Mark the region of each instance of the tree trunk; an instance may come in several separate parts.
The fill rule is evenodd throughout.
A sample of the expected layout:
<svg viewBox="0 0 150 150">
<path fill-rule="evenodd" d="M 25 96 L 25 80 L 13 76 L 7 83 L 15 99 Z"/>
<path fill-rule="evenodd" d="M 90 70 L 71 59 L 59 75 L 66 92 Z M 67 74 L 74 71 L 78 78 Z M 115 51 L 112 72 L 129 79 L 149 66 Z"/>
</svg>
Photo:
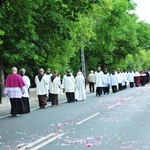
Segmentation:
<svg viewBox="0 0 150 150">
<path fill-rule="evenodd" d="M 2 103 L 2 98 L 4 86 L 4 68 L 3 63 L 4 62 L 0 61 L 0 103 Z"/>
</svg>

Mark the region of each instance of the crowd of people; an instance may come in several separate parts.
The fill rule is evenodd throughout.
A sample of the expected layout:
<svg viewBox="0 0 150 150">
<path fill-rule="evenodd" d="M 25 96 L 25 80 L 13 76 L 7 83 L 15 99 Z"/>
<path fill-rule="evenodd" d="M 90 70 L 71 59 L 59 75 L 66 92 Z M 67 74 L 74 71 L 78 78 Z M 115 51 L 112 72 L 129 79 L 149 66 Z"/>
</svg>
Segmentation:
<svg viewBox="0 0 150 150">
<path fill-rule="evenodd" d="M 68 103 L 78 101 L 82 101 L 86 99 L 86 81 L 89 83 L 89 91 L 92 93 L 96 92 L 96 96 L 100 96 L 103 94 L 109 94 L 111 88 L 113 93 L 127 88 L 128 82 L 131 89 L 132 87 L 137 86 L 143 86 L 147 83 L 149 83 L 149 75 L 148 71 L 134 71 L 130 70 L 129 73 L 119 69 L 116 71 L 114 70 L 110 75 L 108 72 L 106 67 L 103 72 L 100 67 L 98 67 L 96 71 L 91 71 L 86 80 L 85 78 L 81 71 L 77 72 L 76 76 L 73 75 L 70 70 L 67 70 L 66 74 L 62 77 L 62 81 L 57 71 L 52 74 L 49 67 L 45 73 L 43 68 L 40 69 L 38 74 L 35 76 L 36 92 L 38 99 L 39 108 L 41 109 L 46 108 L 47 102 L 51 102 L 51 107 L 59 105 L 58 96 L 60 94 L 66 94 L 66 98 Z M 16 67 L 12 67 L 12 73 L 7 76 L 6 79 L 4 91 L 4 94 L 7 95 L 10 100 L 11 108 L 11 112 L 12 116 L 16 116 L 20 114 L 30 113 L 30 104 L 29 100 L 30 96 L 29 91 L 30 85 L 31 85 L 29 77 L 25 75 L 26 72 L 24 68 L 20 69 L 19 74 Z"/>
<path fill-rule="evenodd" d="M 117 71 L 113 70 L 113 71 L 110 75 L 110 72 L 109 74 L 106 67 L 103 72 L 101 69 L 101 67 L 98 67 L 96 72 L 92 71 L 90 71 L 92 72 L 88 75 L 87 80 L 89 84 L 89 88 L 90 92 L 94 92 L 95 87 L 93 86 L 96 86 L 96 95 L 99 96 L 103 94 L 109 94 L 111 88 L 113 93 L 117 92 L 118 91 L 126 89 L 128 84 L 130 88 L 137 87 L 141 85 L 141 86 L 145 86 L 145 84 L 149 83 L 150 79 L 150 77 L 149 72 L 144 70 L 140 71 L 136 70 L 137 71 L 130 70 L 129 72 L 123 71 L 125 70 L 118 69 Z"/>
<path fill-rule="evenodd" d="M 35 76 L 36 92 L 38 98 L 39 108 L 42 109 L 46 107 L 47 103 L 47 102 L 51 102 L 51 107 L 56 106 L 59 104 L 58 99 L 58 95 L 66 93 L 67 102 L 69 103 L 77 101 L 82 100 L 82 101 L 86 99 L 85 83 L 85 79 L 81 71 L 78 72 L 76 77 L 74 77 L 70 70 L 67 70 L 66 75 L 63 76 L 62 83 L 60 76 L 56 70 L 53 74 L 51 74 L 50 69 L 51 68 L 48 68 L 46 73 L 45 73 L 43 68 L 39 69 L 39 73 Z M 7 95 L 10 100 L 11 108 L 11 112 L 12 116 L 17 116 L 21 114 L 29 113 L 30 112 L 30 108 L 29 97 L 30 97 L 29 90 L 30 85 L 31 85 L 29 77 L 25 75 L 25 69 L 23 68 L 19 70 L 19 74 L 16 67 L 12 67 L 12 73 L 7 76 L 6 79 L 4 91 L 4 94 Z"/>
</svg>

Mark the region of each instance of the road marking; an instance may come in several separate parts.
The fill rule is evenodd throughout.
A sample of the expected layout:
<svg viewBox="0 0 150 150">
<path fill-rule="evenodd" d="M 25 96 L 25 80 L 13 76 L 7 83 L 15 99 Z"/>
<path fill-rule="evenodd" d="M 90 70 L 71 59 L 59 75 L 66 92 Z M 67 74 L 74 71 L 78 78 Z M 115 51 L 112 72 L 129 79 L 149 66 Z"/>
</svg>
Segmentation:
<svg viewBox="0 0 150 150">
<path fill-rule="evenodd" d="M 41 148 L 55 140 L 60 137 L 68 133 L 62 133 L 60 134 L 59 134 L 56 136 L 40 144 L 35 147 L 34 147 L 31 149 L 29 150 L 37 150 Z"/>
<path fill-rule="evenodd" d="M 96 116 L 100 114 L 99 112 L 97 113 L 94 114 L 94 115 L 87 117 L 87 118 L 76 123 L 76 125 L 79 125 L 83 123 Z"/>
<path fill-rule="evenodd" d="M 117 103 L 108 107 L 108 109 L 110 109 L 120 104 L 120 102 Z"/>
<path fill-rule="evenodd" d="M 36 150 L 51 142 L 64 135 L 64 134 L 68 134 L 66 133 L 62 133 L 55 136 L 55 133 L 52 133 L 44 137 L 42 137 L 39 139 L 38 139 L 35 141 L 29 144 L 22 146 L 24 147 L 19 148 L 19 150 L 23 150 L 27 149 L 32 148 L 32 150 Z M 42 141 L 43 141 L 49 138 L 50 137 L 51 137 L 53 138 L 51 138 L 45 142 L 42 142 Z M 38 144 L 40 145 L 38 145 L 34 147 L 34 145 L 35 145 Z M 42 143 L 40 144 L 39 144 L 41 141 Z M 54 137 L 52 137 L 53 135 Z"/>
<path fill-rule="evenodd" d="M 43 141 L 44 140 L 45 140 L 50 137 L 56 135 L 53 133 L 50 134 L 44 137 L 42 137 L 39 139 L 38 139 L 35 141 L 20 148 L 20 150 L 23 150 L 27 148 L 33 147 L 34 145 L 39 143 Z"/>
<path fill-rule="evenodd" d="M 144 92 L 148 90 L 150 89 L 145 89 L 143 90 Z"/>
<path fill-rule="evenodd" d="M 124 100 L 128 100 L 134 97 L 132 96 L 129 97 Z"/>
<path fill-rule="evenodd" d="M 138 95 L 142 93 L 140 92 L 137 93 L 137 94 L 134 95 Z"/>
</svg>

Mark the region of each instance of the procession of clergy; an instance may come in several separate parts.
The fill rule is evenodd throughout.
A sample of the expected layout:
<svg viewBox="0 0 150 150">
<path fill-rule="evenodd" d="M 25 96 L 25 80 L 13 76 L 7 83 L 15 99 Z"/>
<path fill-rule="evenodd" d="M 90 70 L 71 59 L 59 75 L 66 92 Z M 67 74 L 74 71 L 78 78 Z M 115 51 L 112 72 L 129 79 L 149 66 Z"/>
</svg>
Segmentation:
<svg viewBox="0 0 150 150">
<path fill-rule="evenodd" d="M 86 98 L 86 82 L 90 83 L 89 84 L 89 89 L 92 93 L 96 92 L 96 96 L 100 96 L 103 94 L 109 94 L 111 88 L 112 92 L 114 93 L 118 91 L 126 89 L 129 83 L 130 88 L 134 87 L 134 86 L 138 87 L 139 85 L 143 86 L 147 83 L 149 83 L 149 75 L 148 71 L 135 71 L 126 72 L 122 70 L 118 69 L 116 72 L 115 70 L 110 74 L 108 73 L 106 67 L 103 72 L 99 66 L 96 71 L 91 71 L 87 78 L 84 77 L 81 71 L 78 71 L 75 77 L 68 69 L 66 73 L 62 79 L 62 83 L 60 76 L 56 70 L 52 75 L 49 67 L 46 73 L 44 73 L 44 69 L 40 68 L 38 75 L 35 76 L 36 92 L 38 98 L 39 108 L 42 109 L 47 105 L 47 102 L 51 102 L 51 107 L 59 105 L 58 96 L 60 94 L 66 94 L 67 102 L 69 103 L 77 101 L 84 101 Z M 7 76 L 5 84 L 4 93 L 10 99 L 11 109 L 10 113 L 14 116 L 21 114 L 30 113 L 30 106 L 29 99 L 30 95 L 29 93 L 30 81 L 29 77 L 25 75 L 25 69 L 23 68 L 18 71 L 16 67 L 12 67 L 12 73 Z"/>
</svg>

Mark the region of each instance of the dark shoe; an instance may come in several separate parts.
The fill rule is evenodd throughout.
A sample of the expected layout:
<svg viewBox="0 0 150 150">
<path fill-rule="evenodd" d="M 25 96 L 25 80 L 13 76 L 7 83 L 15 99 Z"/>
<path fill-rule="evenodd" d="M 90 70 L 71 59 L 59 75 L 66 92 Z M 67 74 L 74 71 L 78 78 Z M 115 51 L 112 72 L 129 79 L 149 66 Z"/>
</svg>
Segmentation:
<svg viewBox="0 0 150 150">
<path fill-rule="evenodd" d="M 16 114 L 12 114 L 12 117 L 16 117 Z"/>
</svg>

